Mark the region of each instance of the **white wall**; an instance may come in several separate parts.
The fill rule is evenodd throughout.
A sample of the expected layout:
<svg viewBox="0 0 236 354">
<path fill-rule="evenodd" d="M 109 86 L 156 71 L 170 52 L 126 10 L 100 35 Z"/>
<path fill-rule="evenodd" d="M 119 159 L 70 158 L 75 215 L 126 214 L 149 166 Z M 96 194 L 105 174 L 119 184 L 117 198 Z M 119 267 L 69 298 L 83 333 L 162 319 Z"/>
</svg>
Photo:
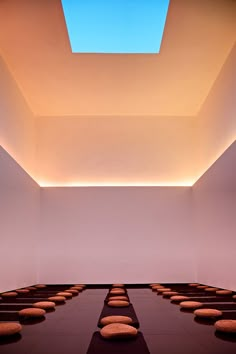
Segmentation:
<svg viewBox="0 0 236 354">
<path fill-rule="evenodd" d="M 235 239 L 236 221 L 236 130 L 236 107 L 235 103 L 236 93 L 236 45 L 235 45 L 223 67 L 204 104 L 196 120 L 196 156 L 197 158 L 196 163 L 200 176 L 205 170 L 206 172 L 197 182 L 193 187 L 193 214 L 195 217 L 195 223 L 192 228 L 196 231 L 195 242 L 197 253 L 198 275 L 198 281 L 204 283 L 236 290 L 236 282 L 233 276 L 233 270 L 236 265 L 236 243 Z"/>
<path fill-rule="evenodd" d="M 42 224 L 40 258 L 40 282 L 57 283 L 67 282 L 106 283 L 118 281 L 130 283 L 139 283 L 157 281 L 182 282 L 195 280 L 195 266 L 194 251 L 192 245 L 191 212 L 190 208 L 191 188 L 134 187 L 75 188 L 42 188 L 41 198 L 42 218 Z"/>
<path fill-rule="evenodd" d="M 197 175 L 201 176 L 224 152 L 236 139 L 236 68 L 236 43 L 228 57 L 221 71 L 199 113 L 196 119 L 195 133 L 196 135 L 196 160 L 195 162 L 198 170 Z"/>
<path fill-rule="evenodd" d="M 36 282 L 37 272 L 37 251 L 38 237 L 40 188 L 25 171 L 34 176 L 35 146 L 35 125 L 34 117 L 20 91 L 5 62 L 0 58 L 0 227 L 1 231 L 0 264 L 1 273 L 0 292 L 31 284 Z"/>
<path fill-rule="evenodd" d="M 35 119 L 26 102 L 16 82 L 12 76 L 6 64 L 0 56 L 0 144 L 24 169 L 34 178 L 35 148 Z"/>
<path fill-rule="evenodd" d="M 194 222 L 193 229 L 195 229 L 195 244 L 197 252 L 197 281 L 216 286 L 236 290 L 236 280 L 234 272 L 236 265 L 236 239 L 235 235 L 236 227 L 236 141 L 214 164 L 193 187 L 193 208 Z"/>
<path fill-rule="evenodd" d="M 38 238 L 39 214 L 40 188 L 10 156 L 0 145 L 0 232 L 1 236 L 0 257 L 0 292 L 36 283 L 37 277 Z"/>
<path fill-rule="evenodd" d="M 157 281 L 166 282 L 181 282 L 196 281 L 226 288 L 236 289 L 236 285 L 233 273 L 236 263 L 235 221 L 236 199 L 236 144 L 235 142 L 192 188 L 170 187 L 139 187 L 69 188 L 41 188 L 41 226 L 40 241 L 37 234 L 39 226 L 39 199 L 40 189 L 1 147 L 0 152 L 0 206 L 1 242 L 0 257 L 1 279 L 0 292 L 38 282 L 58 283 L 79 281 L 94 283 L 103 283 L 118 281 L 136 283 Z M 39 260 L 39 277 L 36 261 Z"/>
</svg>

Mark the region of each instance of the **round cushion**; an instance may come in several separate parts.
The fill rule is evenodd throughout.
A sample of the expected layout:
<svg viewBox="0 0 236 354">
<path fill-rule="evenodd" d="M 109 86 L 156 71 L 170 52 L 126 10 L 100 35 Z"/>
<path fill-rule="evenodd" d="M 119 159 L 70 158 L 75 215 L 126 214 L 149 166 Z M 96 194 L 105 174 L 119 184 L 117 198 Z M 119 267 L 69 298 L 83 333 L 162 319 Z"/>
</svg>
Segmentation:
<svg viewBox="0 0 236 354">
<path fill-rule="evenodd" d="M 17 292 L 13 291 L 15 292 L 6 292 L 1 294 L 2 297 L 16 297 L 18 295 Z"/>
<path fill-rule="evenodd" d="M 218 295 L 231 295 L 232 293 L 232 291 L 230 290 L 217 290 L 216 293 Z"/>
<path fill-rule="evenodd" d="M 124 296 L 110 296 L 108 299 L 108 301 L 118 300 L 129 301 L 128 297 Z"/>
<path fill-rule="evenodd" d="M 80 287 L 85 288 L 87 286 L 84 284 L 74 284 L 75 287 Z"/>
<path fill-rule="evenodd" d="M 113 323 L 117 323 L 130 324 L 133 322 L 131 318 L 127 316 L 119 316 L 113 315 L 115 316 L 109 316 L 103 317 L 100 321 L 103 326 Z"/>
<path fill-rule="evenodd" d="M 115 307 L 127 307 L 129 306 L 129 302 L 128 301 L 118 300 L 111 300 L 113 301 L 108 301 L 108 306 Z"/>
<path fill-rule="evenodd" d="M 28 289 L 17 289 L 16 292 L 20 294 L 25 294 L 30 292 L 30 290 Z"/>
<path fill-rule="evenodd" d="M 124 295 L 125 293 L 125 291 L 119 290 L 121 291 L 116 291 L 118 290 L 114 291 L 112 290 L 108 293 L 111 295 Z"/>
<path fill-rule="evenodd" d="M 79 292 L 83 291 L 83 287 L 75 286 L 74 286 L 69 289 L 73 290 L 77 290 Z"/>
<path fill-rule="evenodd" d="M 152 287 L 152 290 L 155 291 L 158 289 L 166 288 L 164 286 L 160 285 L 156 285 Z"/>
<path fill-rule="evenodd" d="M 120 338 L 131 338 L 136 336 L 138 332 L 137 329 L 131 326 L 126 324 L 117 323 L 113 323 L 105 326 L 101 329 L 100 333 L 102 337 L 107 339 Z"/>
<path fill-rule="evenodd" d="M 188 285 L 192 287 L 196 287 L 200 284 L 198 283 L 189 283 Z"/>
<path fill-rule="evenodd" d="M 69 289 L 64 291 L 70 293 L 74 295 L 78 295 L 79 293 L 79 291 L 75 289 Z"/>
<path fill-rule="evenodd" d="M 198 285 L 197 288 L 200 289 L 204 289 L 209 287 L 206 285 Z"/>
<path fill-rule="evenodd" d="M 71 298 L 73 296 L 72 293 L 68 292 L 59 292 L 55 295 L 60 296 L 62 296 L 67 298 Z"/>
<path fill-rule="evenodd" d="M 114 287 L 109 291 L 121 291 L 125 292 L 125 289 L 121 288 L 117 287 L 119 288 L 116 287 Z"/>
<path fill-rule="evenodd" d="M 30 286 L 30 287 L 25 288 L 29 290 L 32 291 L 37 290 L 37 288 L 35 287 Z"/>
<path fill-rule="evenodd" d="M 158 291 L 157 292 L 161 293 L 173 290 L 170 288 L 160 288 L 156 290 Z"/>
<path fill-rule="evenodd" d="M 47 309 L 51 309 L 55 308 L 55 303 L 50 301 L 40 301 L 42 302 L 37 302 L 33 304 L 33 307 L 39 308 L 47 310 Z"/>
<path fill-rule="evenodd" d="M 208 287 L 203 290 L 209 292 L 214 292 L 220 289 L 216 288 L 217 287 Z"/>
<path fill-rule="evenodd" d="M 31 318 L 40 317 L 44 316 L 46 313 L 46 311 L 44 309 L 40 308 L 26 308 L 24 309 L 23 309 L 18 312 L 19 316 Z"/>
<path fill-rule="evenodd" d="M 157 286 L 161 286 L 160 285 L 159 283 L 153 283 L 148 285 L 151 287 Z"/>
<path fill-rule="evenodd" d="M 188 309 L 196 309 L 204 305 L 200 302 L 194 301 L 182 301 L 184 302 L 180 302 L 180 304 L 179 304 L 181 308 Z"/>
<path fill-rule="evenodd" d="M 126 286 L 123 284 L 118 284 L 120 283 L 116 284 L 112 284 L 112 287 L 115 288 L 122 288 Z"/>
<path fill-rule="evenodd" d="M 18 333 L 22 330 L 22 326 L 18 323 L 12 322 L 4 322 L 0 323 L 0 336 L 6 336 L 13 335 Z"/>
<path fill-rule="evenodd" d="M 165 291 L 167 292 L 162 292 L 163 297 L 165 297 L 169 298 L 170 297 L 178 294 L 178 292 L 172 291 Z"/>
<path fill-rule="evenodd" d="M 178 295 L 173 295 L 175 296 L 171 296 L 170 300 L 174 302 L 179 302 L 187 300 L 189 300 L 189 297 L 188 296 Z"/>
<path fill-rule="evenodd" d="M 46 285 L 44 284 L 36 284 L 35 287 L 39 289 L 46 288 Z"/>
<path fill-rule="evenodd" d="M 236 333 L 236 320 L 218 320 L 214 325 L 217 331 L 225 332 L 230 333 Z"/>
<path fill-rule="evenodd" d="M 219 317 L 222 316 L 222 312 L 216 309 L 209 309 L 206 308 L 202 309 L 198 309 L 194 311 L 194 315 L 198 317 L 209 318 L 215 317 Z"/>
<path fill-rule="evenodd" d="M 59 302 L 65 302 L 66 298 L 63 296 L 51 296 L 53 297 L 49 297 L 48 300 L 56 303 Z"/>
<path fill-rule="evenodd" d="M 232 297 L 235 301 L 236 299 L 236 295 L 233 295 Z"/>
</svg>

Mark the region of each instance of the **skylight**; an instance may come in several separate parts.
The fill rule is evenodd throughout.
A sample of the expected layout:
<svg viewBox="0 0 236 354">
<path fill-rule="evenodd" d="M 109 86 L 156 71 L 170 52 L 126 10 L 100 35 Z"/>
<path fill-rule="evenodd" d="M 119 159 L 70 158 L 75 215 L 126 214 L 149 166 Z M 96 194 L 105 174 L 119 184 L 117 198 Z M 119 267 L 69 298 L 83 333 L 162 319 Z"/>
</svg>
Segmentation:
<svg viewBox="0 0 236 354">
<path fill-rule="evenodd" d="M 169 4 L 169 0 L 61 0 L 67 27 L 71 48 L 73 53 L 159 53 L 168 9 Z"/>
</svg>

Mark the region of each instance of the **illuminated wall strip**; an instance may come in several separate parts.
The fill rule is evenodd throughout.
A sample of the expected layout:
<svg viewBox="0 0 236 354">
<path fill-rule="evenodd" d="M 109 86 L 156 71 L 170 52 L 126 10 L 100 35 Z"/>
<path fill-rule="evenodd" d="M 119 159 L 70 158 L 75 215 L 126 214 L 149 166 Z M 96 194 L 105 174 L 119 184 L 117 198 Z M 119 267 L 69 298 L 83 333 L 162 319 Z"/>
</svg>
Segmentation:
<svg viewBox="0 0 236 354">
<path fill-rule="evenodd" d="M 98 183 L 94 182 L 88 183 L 84 182 L 66 183 L 64 184 L 58 183 L 38 182 L 40 186 L 41 187 L 45 188 L 50 187 L 61 187 L 59 188 L 68 187 L 191 187 L 193 184 L 193 182 L 166 182 L 168 183 L 163 182 L 157 183 L 159 182 L 139 182 L 141 183 L 135 182 L 125 183 L 117 182 L 116 183 L 106 182 L 102 183 L 98 182 Z"/>
</svg>

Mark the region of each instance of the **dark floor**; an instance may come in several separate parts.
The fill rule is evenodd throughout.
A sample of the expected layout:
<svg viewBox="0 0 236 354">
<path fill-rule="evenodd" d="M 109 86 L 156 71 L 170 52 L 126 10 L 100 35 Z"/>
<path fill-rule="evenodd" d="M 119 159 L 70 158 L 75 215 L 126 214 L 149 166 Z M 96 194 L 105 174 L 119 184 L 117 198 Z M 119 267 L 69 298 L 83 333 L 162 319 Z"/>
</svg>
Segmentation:
<svg viewBox="0 0 236 354">
<path fill-rule="evenodd" d="M 236 353 L 236 336 L 224 336 L 223 339 L 216 337 L 213 323 L 209 324 L 200 324 L 194 320 L 194 316 L 192 312 L 181 312 L 179 305 L 171 303 L 170 300 L 157 295 L 148 289 L 135 290 L 131 289 L 128 292 L 140 323 L 140 327 L 151 353 L 166 354 L 181 354 L 185 353 L 192 354 L 227 354 Z"/>
<path fill-rule="evenodd" d="M 165 299 L 161 296 L 158 296 L 148 288 L 128 287 L 128 294 L 135 310 L 137 316 L 140 323 L 140 330 L 143 334 L 149 349 L 152 354 L 178 354 L 182 353 L 197 354 L 227 354 L 236 353 L 236 340 L 235 336 L 224 336 L 220 338 L 216 335 L 213 324 L 200 324 L 194 320 L 194 314 L 180 311 L 179 305 L 172 304 L 169 299 Z M 40 323 L 28 325 L 23 325 L 23 329 L 20 336 L 16 338 L 16 342 L 7 343 L 0 339 L 0 354 L 11 354 L 14 352 L 22 354 L 29 354 L 27 353 L 40 354 L 46 353 L 55 354 L 86 354 L 91 339 L 94 332 L 98 330 L 97 325 L 98 319 L 104 304 L 104 300 L 107 294 L 108 288 L 101 288 L 97 289 L 95 287 L 86 290 L 79 295 L 67 301 L 65 305 L 57 306 L 55 311 L 46 314 L 46 319 Z"/>
<path fill-rule="evenodd" d="M 0 342 L 0 354 L 11 354 L 14 352 L 22 354 L 26 354 L 30 353 L 37 354 L 43 354 L 47 353 L 54 354 L 85 354 L 89 345 L 93 332 L 97 330 L 97 322 L 102 309 L 107 291 L 106 289 L 88 289 L 80 294 L 80 295 L 66 301 L 66 304 L 57 306 L 55 312 L 47 313 L 45 321 L 32 325 L 23 325 L 23 329 L 21 333 L 21 339 L 15 343 L 5 344 Z"/>
</svg>

